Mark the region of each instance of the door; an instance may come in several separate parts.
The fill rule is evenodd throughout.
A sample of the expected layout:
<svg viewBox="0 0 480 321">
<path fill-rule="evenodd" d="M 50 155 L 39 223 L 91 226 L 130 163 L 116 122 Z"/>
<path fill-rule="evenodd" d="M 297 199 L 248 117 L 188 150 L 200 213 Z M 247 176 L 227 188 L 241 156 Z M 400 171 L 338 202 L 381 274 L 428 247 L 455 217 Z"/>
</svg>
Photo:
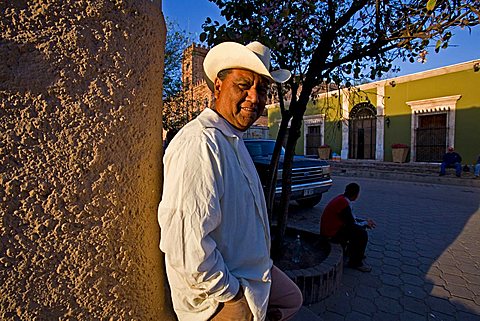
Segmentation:
<svg viewBox="0 0 480 321">
<path fill-rule="evenodd" d="M 306 143 L 306 154 L 309 155 L 317 155 L 317 148 L 322 145 L 321 144 L 321 127 L 320 125 L 317 125 L 313 126 L 308 126 L 307 128 Z"/>
<path fill-rule="evenodd" d="M 350 113 L 349 140 L 349 159 L 375 159 L 376 133 L 376 110 L 374 106 L 367 102 L 361 103 L 353 107 Z"/>
<path fill-rule="evenodd" d="M 447 113 L 438 114 L 422 115 L 418 117 L 418 126 L 415 130 L 416 138 L 416 162 L 441 162 L 447 147 L 447 137 L 448 133 L 447 120 Z"/>
<path fill-rule="evenodd" d="M 357 147 L 356 149 L 357 153 L 356 158 L 360 159 L 364 159 L 365 151 L 365 132 L 364 128 L 358 128 L 357 131 Z"/>
</svg>

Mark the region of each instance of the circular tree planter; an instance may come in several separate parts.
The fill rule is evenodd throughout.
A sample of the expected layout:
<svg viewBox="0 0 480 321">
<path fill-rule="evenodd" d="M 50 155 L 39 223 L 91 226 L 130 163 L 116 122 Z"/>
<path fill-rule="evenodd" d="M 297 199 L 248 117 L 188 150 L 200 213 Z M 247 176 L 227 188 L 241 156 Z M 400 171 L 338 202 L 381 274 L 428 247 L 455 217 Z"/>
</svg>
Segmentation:
<svg viewBox="0 0 480 321">
<path fill-rule="evenodd" d="M 286 248 L 284 256 L 279 260 L 273 262 L 286 273 L 297 285 L 303 294 L 304 304 L 311 304 L 319 302 L 335 292 L 340 285 L 343 272 L 343 251 L 340 245 L 331 243 L 321 238 L 318 234 L 289 228 L 287 229 Z M 292 252 L 294 241 L 297 235 L 301 236 L 303 252 L 299 263 L 295 263 L 291 262 L 292 256 L 296 254 Z M 315 253 L 315 249 L 317 249 L 320 253 Z"/>
</svg>

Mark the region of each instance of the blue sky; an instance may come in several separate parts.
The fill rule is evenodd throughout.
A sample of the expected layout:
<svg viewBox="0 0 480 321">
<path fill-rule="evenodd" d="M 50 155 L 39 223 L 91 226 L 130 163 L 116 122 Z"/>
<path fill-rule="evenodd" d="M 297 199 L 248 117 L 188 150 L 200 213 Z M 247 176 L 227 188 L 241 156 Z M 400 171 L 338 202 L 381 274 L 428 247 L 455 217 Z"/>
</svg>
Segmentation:
<svg viewBox="0 0 480 321">
<path fill-rule="evenodd" d="M 466 30 L 456 30 L 450 42 L 451 46 L 445 50 L 441 50 L 438 54 L 432 49 L 428 55 L 426 63 L 407 63 L 397 62 L 397 65 L 401 68 L 400 72 L 392 76 L 404 75 L 454 64 L 476 59 L 480 59 L 480 26 L 474 27 L 471 34 Z M 224 23 L 224 19 L 220 15 L 219 9 L 212 3 L 207 0 L 163 0 L 163 11 L 165 16 L 177 21 L 182 29 L 190 32 L 195 35 L 196 40 L 202 31 L 201 26 L 207 16 Z"/>
</svg>

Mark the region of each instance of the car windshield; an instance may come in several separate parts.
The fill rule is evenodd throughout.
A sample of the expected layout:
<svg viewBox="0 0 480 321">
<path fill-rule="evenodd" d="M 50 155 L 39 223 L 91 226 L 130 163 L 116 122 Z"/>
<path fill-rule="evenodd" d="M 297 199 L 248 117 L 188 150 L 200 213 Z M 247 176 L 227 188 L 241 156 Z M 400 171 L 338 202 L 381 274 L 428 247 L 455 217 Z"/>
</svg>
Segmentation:
<svg viewBox="0 0 480 321">
<path fill-rule="evenodd" d="M 252 158 L 259 157 L 267 157 L 272 155 L 273 153 L 274 147 L 275 145 L 275 141 L 262 141 L 248 140 L 250 141 L 245 141 L 246 146 Z M 281 155 L 284 155 L 284 149 L 282 146 Z"/>
</svg>

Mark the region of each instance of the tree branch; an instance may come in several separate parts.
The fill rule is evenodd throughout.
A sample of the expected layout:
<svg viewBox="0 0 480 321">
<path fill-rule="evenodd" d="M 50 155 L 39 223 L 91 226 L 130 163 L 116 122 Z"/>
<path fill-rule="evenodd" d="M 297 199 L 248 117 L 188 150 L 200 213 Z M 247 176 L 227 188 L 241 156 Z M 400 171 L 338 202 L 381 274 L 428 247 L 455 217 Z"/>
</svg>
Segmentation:
<svg viewBox="0 0 480 321">
<path fill-rule="evenodd" d="M 353 1 L 351 7 L 346 11 L 344 15 L 343 15 L 338 18 L 336 23 L 332 25 L 332 31 L 336 31 L 335 32 L 339 30 L 347 24 L 354 15 L 368 4 L 369 0 L 360 0 L 358 1 Z"/>
</svg>

